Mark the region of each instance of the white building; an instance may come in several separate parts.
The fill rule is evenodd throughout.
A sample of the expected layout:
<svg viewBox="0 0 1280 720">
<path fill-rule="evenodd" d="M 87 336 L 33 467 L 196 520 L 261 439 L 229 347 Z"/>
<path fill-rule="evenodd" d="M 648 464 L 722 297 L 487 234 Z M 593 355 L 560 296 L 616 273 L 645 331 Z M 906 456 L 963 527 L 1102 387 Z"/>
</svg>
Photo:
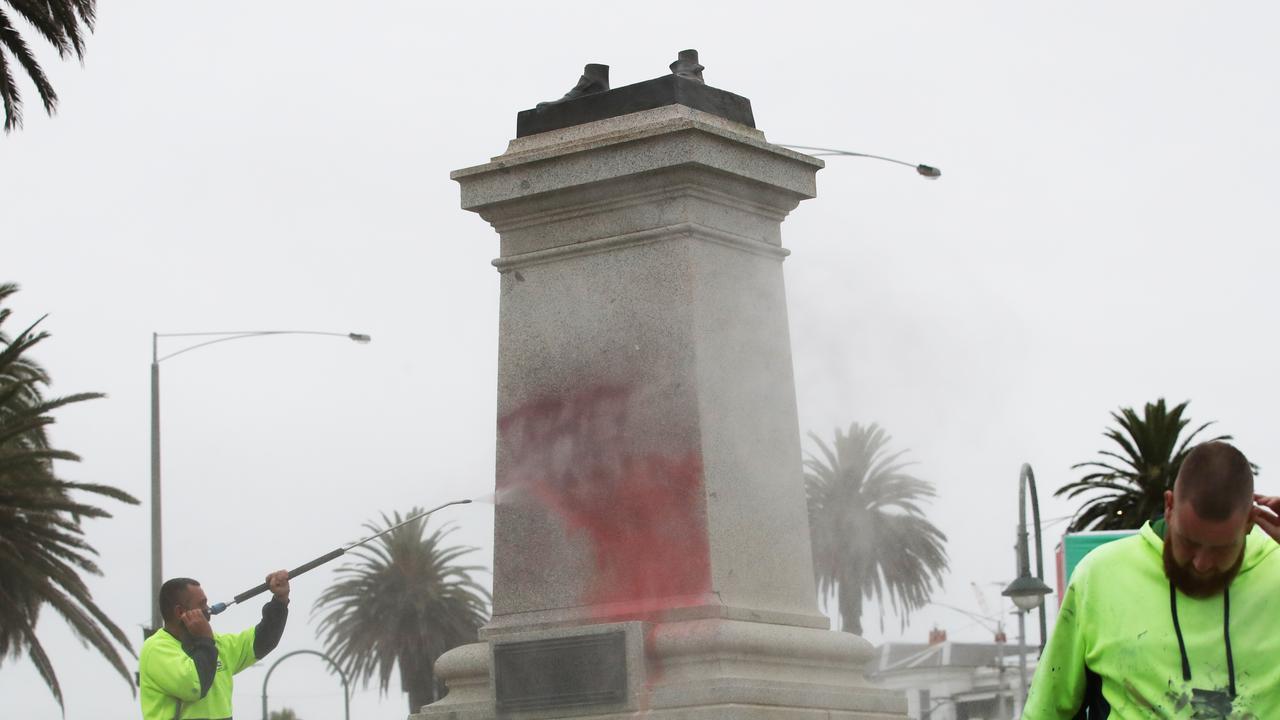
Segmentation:
<svg viewBox="0 0 1280 720">
<path fill-rule="evenodd" d="M 945 631 L 933 631 L 929 643 L 887 643 L 879 647 L 876 657 L 867 669 L 868 676 L 883 687 L 902 690 L 906 693 L 909 717 L 913 720 L 1012 720 L 1022 704 L 1016 701 L 1020 692 L 1019 648 L 1002 642 L 972 643 L 947 641 Z M 1035 668 L 1037 648 L 1026 649 L 1028 684 Z"/>
</svg>

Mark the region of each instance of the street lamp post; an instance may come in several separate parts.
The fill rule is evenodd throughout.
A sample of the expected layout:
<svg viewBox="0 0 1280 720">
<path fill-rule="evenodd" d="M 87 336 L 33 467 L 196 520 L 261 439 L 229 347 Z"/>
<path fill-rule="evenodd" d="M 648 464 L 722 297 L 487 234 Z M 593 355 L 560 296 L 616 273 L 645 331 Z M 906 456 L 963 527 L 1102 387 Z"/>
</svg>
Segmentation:
<svg viewBox="0 0 1280 720">
<path fill-rule="evenodd" d="M 1039 607 L 1040 640 L 1039 651 L 1043 652 L 1046 634 L 1046 619 L 1044 607 L 1044 596 L 1053 592 L 1043 581 L 1043 557 L 1039 507 L 1033 471 L 1030 465 L 1023 463 L 1019 479 L 1019 522 L 1017 532 L 1017 561 L 1019 574 L 1001 594 L 1011 598 L 1019 610 L 1020 656 L 1019 660 L 1020 678 L 1020 691 L 1019 708 L 1024 704 L 1027 694 L 1027 675 L 1025 645 L 1025 613 Z M 1026 495 L 1030 488 L 1036 558 L 1036 576 L 1030 576 L 1027 541 Z"/>
<path fill-rule="evenodd" d="M 787 144 L 780 144 L 780 146 L 796 150 L 810 151 L 807 153 L 815 157 L 828 156 L 840 156 L 861 157 L 879 160 L 914 168 L 918 174 L 933 181 L 941 177 L 941 170 L 936 167 L 923 164 L 916 164 L 892 158 L 872 154 L 827 148 Z"/>
<path fill-rule="evenodd" d="M 151 627 L 145 630 L 144 635 L 149 635 L 162 626 L 163 622 L 158 603 L 158 595 L 162 581 L 161 453 L 160 448 L 160 398 L 159 363 L 181 354 L 216 343 L 273 335 L 317 335 L 341 337 L 363 344 L 370 342 L 370 336 L 358 333 L 345 333 L 293 330 L 273 330 L 267 331 L 205 332 L 187 333 L 153 333 L 153 359 L 151 365 L 151 492 L 150 496 L 151 510 Z M 210 338 L 162 356 L 158 352 L 159 339 L 169 337 Z"/>
</svg>

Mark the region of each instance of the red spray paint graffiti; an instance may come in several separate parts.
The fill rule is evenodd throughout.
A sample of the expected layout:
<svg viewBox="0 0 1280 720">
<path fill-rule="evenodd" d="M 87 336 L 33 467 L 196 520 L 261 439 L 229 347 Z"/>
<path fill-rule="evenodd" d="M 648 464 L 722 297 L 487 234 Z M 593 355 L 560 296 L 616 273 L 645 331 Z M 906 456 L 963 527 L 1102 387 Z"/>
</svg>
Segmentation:
<svg viewBox="0 0 1280 720">
<path fill-rule="evenodd" d="M 517 490 L 526 492 L 556 515 L 567 532 L 585 534 L 593 555 L 593 576 L 582 602 L 594 606 L 600 619 L 661 619 L 662 611 L 700 601 L 710 588 L 709 555 L 702 494 L 703 470 L 699 451 L 682 448 L 674 453 L 636 452 L 636 439 L 628 434 L 628 408 L 632 393 L 620 387 L 597 387 L 568 397 L 557 397 L 533 402 L 499 419 L 499 432 L 504 451 L 504 470 L 498 481 L 499 495 Z"/>
</svg>

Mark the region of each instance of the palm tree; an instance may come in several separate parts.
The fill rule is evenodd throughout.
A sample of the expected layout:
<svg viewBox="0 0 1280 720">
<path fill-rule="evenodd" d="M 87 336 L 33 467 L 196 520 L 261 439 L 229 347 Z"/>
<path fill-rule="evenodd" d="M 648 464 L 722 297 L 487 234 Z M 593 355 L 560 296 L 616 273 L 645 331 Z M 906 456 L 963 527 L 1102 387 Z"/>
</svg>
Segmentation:
<svg viewBox="0 0 1280 720">
<path fill-rule="evenodd" d="M 337 581 L 317 599 L 312 613 L 325 612 L 318 628 L 328 651 L 351 676 L 360 678 L 366 686 L 376 670 L 383 694 L 387 691 L 394 667 L 398 666 L 401 690 L 408 694 L 410 713 L 435 700 L 440 695 L 433 671 L 434 661 L 447 650 L 476 640 L 479 627 L 487 620 L 488 592 L 471 578 L 470 573 L 483 568 L 452 564 L 458 557 L 475 549 L 468 547 L 444 547 L 443 541 L 453 528 L 441 528 L 424 538 L 426 518 L 411 522 L 350 553 L 360 558 L 339 568 Z M 373 533 L 379 532 L 421 512 L 415 507 L 405 515 L 382 516 L 383 525 L 364 524 Z"/>
<path fill-rule="evenodd" d="M 33 82 L 47 113 L 52 114 L 56 109 L 57 95 L 30 48 L 12 23 L 14 15 L 22 18 L 64 58 L 74 55 L 83 61 L 84 53 L 84 31 L 92 32 L 96 13 L 96 0 L 5 0 L 0 6 L 0 99 L 3 103 L 5 115 L 4 130 L 8 133 L 22 124 L 22 103 L 13 70 L 15 62 Z"/>
<path fill-rule="evenodd" d="M 94 392 L 49 399 L 44 398 L 42 388 L 51 382 L 46 372 L 24 354 L 49 335 L 35 330 L 38 321 L 11 339 L 0 330 L 0 583 L 0 662 L 25 652 L 61 707 L 64 699 L 51 660 L 35 632 L 41 608 L 51 605 L 69 624 L 73 632 L 99 652 L 133 688 L 132 676 L 112 641 L 133 652 L 125 635 L 96 605 L 78 571 L 102 575 L 92 558 L 97 553 L 83 537 L 82 518 L 111 517 L 105 510 L 74 500 L 71 492 L 86 492 L 137 505 L 137 500 L 123 491 L 107 485 L 70 482 L 57 478 L 55 461 L 79 461 L 76 454 L 51 447 L 45 429 L 54 422 L 53 409 L 102 396 Z M 0 304 L 17 290 L 16 285 L 0 284 Z M 0 326 L 10 317 L 10 309 L 0 307 Z"/>
<path fill-rule="evenodd" d="M 909 613 L 927 604 L 935 585 L 942 587 L 942 575 L 948 568 L 946 536 L 925 517 L 919 501 L 935 495 L 933 485 L 903 472 L 910 463 L 899 461 L 906 451 L 888 452 L 890 436 L 876 424 L 863 426 L 853 422 L 846 433 L 836 429 L 832 448 L 811 432 L 821 455 L 810 454 L 804 462 L 815 576 L 822 598 L 836 598 L 843 631 L 862 634 L 863 600 L 874 598 L 880 605 L 880 625 L 883 631 L 885 597 L 905 627 Z"/>
<path fill-rule="evenodd" d="M 290 708 L 285 707 L 278 711 L 271 711 L 268 716 L 269 720 L 300 720 L 296 713 Z"/>
<path fill-rule="evenodd" d="M 1072 469 L 1091 469 L 1089 474 L 1058 489 L 1054 495 L 1073 499 L 1083 494 L 1104 491 L 1087 499 L 1073 517 L 1068 531 L 1135 529 L 1164 512 L 1164 491 L 1171 489 L 1183 462 L 1197 436 L 1214 422 L 1204 423 L 1188 434 L 1182 434 L 1191 421 L 1183 416 L 1189 400 L 1167 410 L 1164 398 L 1145 404 L 1141 418 L 1133 408 L 1125 407 L 1111 414 L 1118 427 L 1108 428 L 1103 435 L 1119 446 L 1119 452 L 1107 448 L 1098 452 L 1102 459 L 1072 465 Z M 1204 441 L 1231 440 L 1231 435 L 1221 435 Z"/>
</svg>

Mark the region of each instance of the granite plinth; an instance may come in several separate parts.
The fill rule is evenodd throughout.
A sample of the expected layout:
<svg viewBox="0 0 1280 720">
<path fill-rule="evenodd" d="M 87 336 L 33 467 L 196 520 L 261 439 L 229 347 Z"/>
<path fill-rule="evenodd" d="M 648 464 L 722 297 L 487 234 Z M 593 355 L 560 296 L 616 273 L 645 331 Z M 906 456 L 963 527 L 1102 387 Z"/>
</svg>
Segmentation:
<svg viewBox="0 0 1280 720">
<path fill-rule="evenodd" d="M 896 720 L 904 717 L 905 696 L 871 686 L 860 671 L 872 653 L 865 639 L 828 630 L 814 588 L 782 264 L 781 221 L 804 199 L 814 197 L 822 161 L 770 144 L 751 124 L 676 102 L 518 137 L 489 163 L 456 171 L 464 209 L 479 213 L 500 235 L 500 294 L 493 617 L 480 633 L 481 642 L 452 650 L 435 664 L 449 694 L 412 716 L 415 720 L 462 720 L 649 717 L 669 719 Z M 593 679 L 522 667 L 513 658 L 527 650 L 533 664 L 562 651 L 571 670 L 600 657 L 609 671 Z M 625 692 L 620 696 L 619 655 L 587 636 L 607 634 L 625 627 Z M 675 76 L 659 80 L 675 89 L 698 84 Z"/>
<path fill-rule="evenodd" d="M 518 112 L 516 137 L 522 137 L 670 105 L 683 105 L 754 128 L 754 120 L 749 99 L 674 74 L 562 102 Z"/>
</svg>

